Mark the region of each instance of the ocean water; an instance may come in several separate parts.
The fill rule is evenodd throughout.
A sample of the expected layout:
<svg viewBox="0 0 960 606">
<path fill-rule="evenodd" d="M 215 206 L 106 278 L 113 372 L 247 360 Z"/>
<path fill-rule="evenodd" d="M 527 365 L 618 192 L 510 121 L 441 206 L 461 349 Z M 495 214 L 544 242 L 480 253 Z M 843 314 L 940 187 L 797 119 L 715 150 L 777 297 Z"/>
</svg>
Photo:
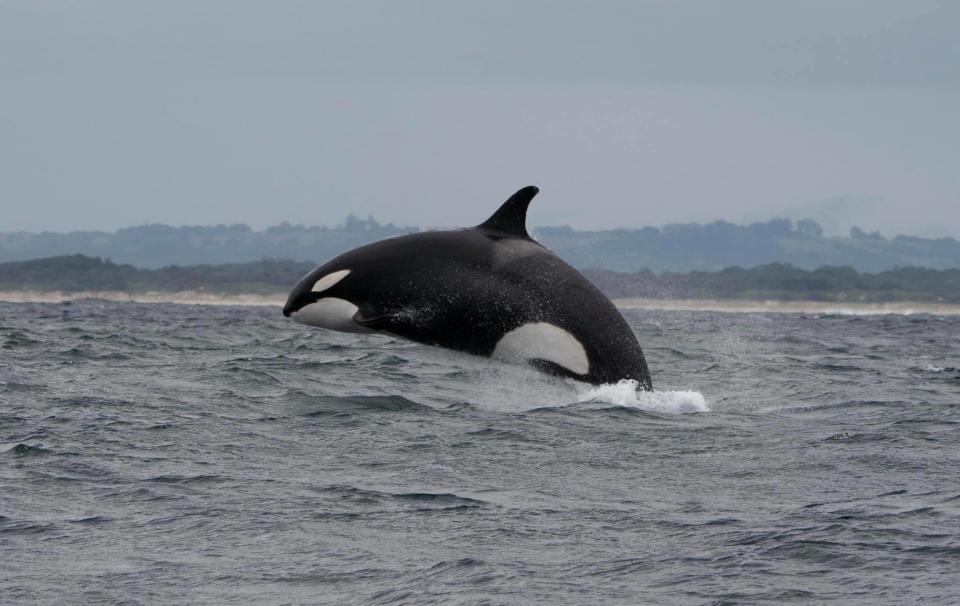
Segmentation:
<svg viewBox="0 0 960 606">
<path fill-rule="evenodd" d="M 1 603 L 522 604 L 855 603 L 960 603 L 960 317 L 710 313 L 683 311 L 624 311 L 645 349 L 658 392 L 638 395 L 629 384 L 591 387 L 385 337 L 331 333 L 294 324 L 272 308 L 81 302 L 69 304 L 0 304 L 0 595 Z"/>
</svg>

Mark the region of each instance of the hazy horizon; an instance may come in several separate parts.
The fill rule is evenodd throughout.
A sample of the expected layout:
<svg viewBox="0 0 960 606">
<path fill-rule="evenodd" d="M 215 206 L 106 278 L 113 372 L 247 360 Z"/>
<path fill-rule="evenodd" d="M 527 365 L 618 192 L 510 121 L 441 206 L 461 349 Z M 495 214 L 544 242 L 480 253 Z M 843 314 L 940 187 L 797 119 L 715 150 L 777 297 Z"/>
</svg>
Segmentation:
<svg viewBox="0 0 960 606">
<path fill-rule="evenodd" d="M 518 187 L 534 183 L 543 190 L 530 208 L 530 225 L 598 229 L 723 220 L 742 224 L 779 217 L 816 219 L 832 235 L 855 226 L 887 235 L 960 236 L 960 37 L 955 35 L 960 5 L 940 2 L 669 2 L 385 3 L 229 2 L 218 0 L 200 3 L 14 2 L 0 5 L 0 202 L 5 210 L 0 232 L 107 230 L 152 223 L 195 225 L 245 223 L 258 230 L 273 224 L 338 225 L 350 214 L 399 225 L 446 227 L 477 224 Z"/>
<path fill-rule="evenodd" d="M 374 215 L 359 215 L 348 211 L 344 218 L 326 223 L 307 223 L 282 220 L 259 226 L 240 221 L 209 223 L 181 223 L 145 222 L 109 228 L 76 229 L 64 230 L 0 230 L 0 234 L 9 234 L 22 233 L 31 234 L 108 233 L 112 234 L 122 230 L 154 226 L 168 227 L 173 229 L 188 228 L 227 228 L 237 225 L 242 225 L 257 233 L 285 225 L 293 227 L 339 229 L 344 227 L 350 217 L 363 221 L 372 220 L 379 225 L 384 227 L 392 225 L 397 228 L 412 228 L 422 230 L 436 230 L 464 228 L 479 224 L 480 220 L 461 225 L 425 225 L 382 220 Z M 868 230 L 855 220 L 848 227 L 841 229 L 830 229 L 821 222 L 808 215 L 789 216 L 782 213 L 764 218 L 733 220 L 719 218 L 701 221 L 682 221 L 653 224 L 624 225 L 611 227 L 587 228 L 565 223 L 541 223 L 529 222 L 528 227 L 533 235 L 539 229 L 562 228 L 569 227 L 576 231 L 586 232 L 595 231 L 601 232 L 621 229 L 632 230 L 639 230 L 647 228 L 663 229 L 668 226 L 677 225 L 695 225 L 704 226 L 719 222 L 724 222 L 743 227 L 786 219 L 792 222 L 795 227 L 799 221 L 814 220 L 823 230 L 823 237 L 849 237 L 851 228 L 859 228 L 866 234 L 880 233 L 883 238 L 891 239 L 901 235 L 905 236 L 929 237 L 902 231 L 885 232 L 881 230 Z M 954 237 L 948 235 L 930 237 Z M 840 225 L 834 221 L 833 226 Z"/>
</svg>

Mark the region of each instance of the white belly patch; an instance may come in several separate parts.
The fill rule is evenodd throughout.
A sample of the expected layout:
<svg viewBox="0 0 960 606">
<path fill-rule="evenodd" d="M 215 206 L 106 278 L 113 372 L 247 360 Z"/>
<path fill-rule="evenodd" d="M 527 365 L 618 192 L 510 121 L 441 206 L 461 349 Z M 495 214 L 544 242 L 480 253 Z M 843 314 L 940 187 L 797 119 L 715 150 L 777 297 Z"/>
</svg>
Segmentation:
<svg viewBox="0 0 960 606">
<path fill-rule="evenodd" d="M 347 269 L 332 272 L 319 279 L 314 285 L 311 290 L 314 292 L 321 292 L 330 288 L 347 276 L 351 270 Z"/>
<path fill-rule="evenodd" d="M 370 330 L 356 323 L 352 317 L 358 312 L 358 307 L 347 300 L 334 297 L 325 297 L 314 303 L 305 306 L 292 314 L 292 319 L 300 323 L 345 332 L 371 332 Z"/>
<path fill-rule="evenodd" d="M 552 362 L 576 374 L 585 375 L 589 372 L 589 361 L 582 344 L 569 332 L 557 326 L 542 321 L 523 325 L 505 334 L 496 345 L 491 357 L 499 360 L 516 363 L 539 359 Z"/>
</svg>

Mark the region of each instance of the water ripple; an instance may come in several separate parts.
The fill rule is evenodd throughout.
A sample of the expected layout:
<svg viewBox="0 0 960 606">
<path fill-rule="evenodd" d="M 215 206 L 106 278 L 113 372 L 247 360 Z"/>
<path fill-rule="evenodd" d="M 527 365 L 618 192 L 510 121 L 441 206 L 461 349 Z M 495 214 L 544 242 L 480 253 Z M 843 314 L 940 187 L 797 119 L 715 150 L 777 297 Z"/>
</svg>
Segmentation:
<svg viewBox="0 0 960 606">
<path fill-rule="evenodd" d="M 648 395 L 627 384 L 595 387 L 384 337 L 313 331 L 285 320 L 276 309 L 83 302 L 68 305 L 0 304 L 0 549 L 5 564 L 0 586 L 4 603 L 139 603 L 592 603 L 958 603 L 960 500 L 958 362 L 955 350 L 960 318 L 626 311 L 644 346 L 658 391 Z"/>
</svg>

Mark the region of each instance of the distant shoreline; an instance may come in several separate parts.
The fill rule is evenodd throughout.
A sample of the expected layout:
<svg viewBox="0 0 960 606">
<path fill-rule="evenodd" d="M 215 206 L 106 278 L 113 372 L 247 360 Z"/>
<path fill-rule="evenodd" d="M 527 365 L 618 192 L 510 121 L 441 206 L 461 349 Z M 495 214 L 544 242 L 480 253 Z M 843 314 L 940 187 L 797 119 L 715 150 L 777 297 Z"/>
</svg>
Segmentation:
<svg viewBox="0 0 960 606">
<path fill-rule="evenodd" d="M 60 303 L 88 299 L 120 302 L 143 303 L 164 303 L 206 305 L 249 306 L 282 306 L 286 299 L 286 294 L 280 293 L 263 295 L 259 294 L 222 294 L 194 290 L 176 291 L 153 291 L 135 292 L 113 291 L 78 291 L 74 292 L 52 291 L 24 291 L 0 291 L 0 302 L 25 303 Z"/>
<path fill-rule="evenodd" d="M 740 313 L 795 313 L 869 315 L 883 315 L 890 314 L 907 315 L 920 313 L 945 316 L 960 315 L 960 304 L 949 304 L 903 301 L 879 303 L 818 301 L 799 300 L 674 299 L 666 300 L 635 298 L 614 298 L 614 303 L 621 309 L 677 310 Z"/>
<path fill-rule="evenodd" d="M 880 303 L 812 301 L 751 300 L 616 298 L 614 302 L 620 309 L 631 309 L 720 312 L 733 313 L 808 313 L 861 315 L 910 314 L 925 314 L 949 316 L 960 315 L 960 304 L 946 304 L 904 301 Z M 151 291 L 132 293 L 120 291 L 87 291 L 75 292 L 23 290 L 19 291 L 0 291 L 0 302 L 11 303 L 58 303 L 88 299 L 118 302 L 238 306 L 269 306 L 282 307 L 286 298 L 286 293 L 264 294 L 223 294 L 192 290 L 171 292 Z"/>
</svg>

